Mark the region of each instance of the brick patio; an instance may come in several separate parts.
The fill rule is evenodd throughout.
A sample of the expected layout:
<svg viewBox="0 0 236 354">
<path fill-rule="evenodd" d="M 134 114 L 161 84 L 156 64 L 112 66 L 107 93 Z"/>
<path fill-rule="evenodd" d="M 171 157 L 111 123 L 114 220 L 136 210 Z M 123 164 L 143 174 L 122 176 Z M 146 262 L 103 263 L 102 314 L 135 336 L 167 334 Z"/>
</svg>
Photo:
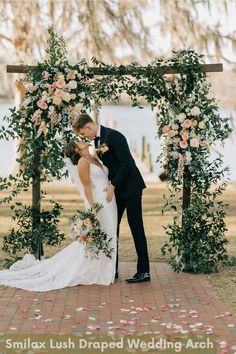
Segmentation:
<svg viewBox="0 0 236 354">
<path fill-rule="evenodd" d="M 218 353 L 236 353 L 236 314 L 232 314 L 218 297 L 214 289 L 208 280 L 207 276 L 199 274 L 174 273 L 166 263 L 151 263 L 151 282 L 134 284 L 126 284 L 125 278 L 135 273 L 135 263 L 120 262 L 120 278 L 111 286 L 78 286 L 44 293 L 30 292 L 13 288 L 2 288 L 0 294 L 0 332 L 6 334 L 15 333 L 66 333 L 108 333 L 112 334 L 151 333 L 171 334 L 176 333 L 184 334 L 189 333 L 204 333 L 216 335 L 218 343 Z"/>
</svg>

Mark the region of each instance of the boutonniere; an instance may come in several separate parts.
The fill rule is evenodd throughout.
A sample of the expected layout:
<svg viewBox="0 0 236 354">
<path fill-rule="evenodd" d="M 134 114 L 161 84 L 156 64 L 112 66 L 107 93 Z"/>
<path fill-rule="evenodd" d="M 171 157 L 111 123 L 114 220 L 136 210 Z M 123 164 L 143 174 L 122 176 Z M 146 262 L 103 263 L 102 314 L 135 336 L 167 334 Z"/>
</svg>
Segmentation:
<svg viewBox="0 0 236 354">
<path fill-rule="evenodd" d="M 99 154 L 105 154 L 109 149 L 109 147 L 105 144 L 107 143 L 103 143 L 100 147 L 96 149 L 96 152 Z"/>
</svg>

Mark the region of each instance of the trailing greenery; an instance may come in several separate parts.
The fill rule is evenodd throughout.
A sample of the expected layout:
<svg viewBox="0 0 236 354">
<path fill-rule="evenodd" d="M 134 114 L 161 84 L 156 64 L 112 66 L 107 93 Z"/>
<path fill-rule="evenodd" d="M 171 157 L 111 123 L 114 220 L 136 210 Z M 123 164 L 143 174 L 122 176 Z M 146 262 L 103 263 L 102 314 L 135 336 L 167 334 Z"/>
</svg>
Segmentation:
<svg viewBox="0 0 236 354">
<path fill-rule="evenodd" d="M 64 239 L 64 235 L 58 231 L 57 226 L 60 220 L 59 221 L 60 212 L 62 208 L 58 203 L 54 202 L 52 203 L 54 204 L 51 210 L 42 210 L 39 215 L 34 215 L 35 211 L 33 208 L 24 206 L 21 202 L 16 202 L 11 208 L 15 211 L 13 218 L 16 222 L 18 228 L 16 231 L 14 228 L 10 230 L 10 235 L 5 236 L 3 244 L 3 250 L 8 253 L 12 255 L 17 255 L 17 251 L 29 251 L 33 253 L 37 246 L 38 240 L 40 239 L 42 243 L 48 245 L 53 246 L 59 243 Z M 32 218 L 40 216 L 40 223 L 34 228 L 32 228 Z"/>
<path fill-rule="evenodd" d="M 193 271 L 207 272 L 216 271 L 219 263 L 227 262 L 224 215 L 226 206 L 217 199 L 227 185 L 218 185 L 225 172 L 221 167 L 221 157 L 210 163 L 210 150 L 216 141 L 224 141 L 229 135 L 231 131 L 229 119 L 220 117 L 215 99 L 209 97 L 209 87 L 206 74 L 201 71 L 204 58 L 193 51 L 183 51 L 175 53 L 167 60 L 156 59 L 145 68 L 136 63 L 125 66 L 108 65 L 95 58 L 91 59 L 99 72 L 99 76 L 90 68 L 84 58 L 72 67 L 67 60 L 66 47 L 63 38 L 50 30 L 47 53 L 49 58 L 25 76 L 24 83 L 27 90 L 24 100 L 19 109 L 12 109 L 10 117 L 6 119 L 9 126 L 1 128 L 0 138 L 9 139 L 21 139 L 18 150 L 20 154 L 19 162 L 21 167 L 17 175 L 0 179 L 0 189 L 10 190 L 10 195 L 0 201 L 11 203 L 14 197 L 22 190 L 28 190 L 37 179 L 41 182 L 49 181 L 53 178 L 62 179 L 66 174 L 63 149 L 66 143 L 75 137 L 71 129 L 72 120 L 82 111 L 98 110 L 104 101 L 119 102 L 123 91 L 131 98 L 133 106 L 141 107 L 140 98 L 145 99 L 157 115 L 157 135 L 163 139 L 163 152 L 160 157 L 163 166 L 168 174 L 171 193 L 163 210 L 170 208 L 177 211 L 172 224 L 166 227 L 169 238 L 162 249 L 162 253 L 171 252 L 171 265 L 176 272 L 187 268 Z M 19 220 L 19 228 L 5 237 L 4 247 L 7 252 L 15 253 L 23 248 L 32 249 L 35 238 L 51 245 L 59 243 L 63 236 L 56 230 L 61 209 L 56 202 L 54 209 L 47 213 L 53 217 L 45 228 L 41 226 L 45 211 L 36 216 L 40 221 L 36 227 L 34 221 L 34 210 L 24 207 L 15 211 L 14 217 Z M 191 191 L 190 206 L 182 211 L 182 193 L 187 189 Z M 165 75 L 168 66 L 179 70 L 177 75 Z M 31 233 L 30 228 L 24 229 L 24 220 L 33 227 Z M 47 227 L 51 231 L 50 241 L 47 231 Z"/>
</svg>

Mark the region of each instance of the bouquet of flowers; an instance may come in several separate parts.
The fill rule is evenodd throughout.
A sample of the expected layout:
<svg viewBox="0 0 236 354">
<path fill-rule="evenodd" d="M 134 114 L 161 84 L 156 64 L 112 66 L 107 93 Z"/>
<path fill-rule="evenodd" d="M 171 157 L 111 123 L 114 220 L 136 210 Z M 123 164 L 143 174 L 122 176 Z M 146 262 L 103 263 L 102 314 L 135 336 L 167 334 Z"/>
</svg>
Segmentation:
<svg viewBox="0 0 236 354">
<path fill-rule="evenodd" d="M 92 259 L 97 258 L 98 260 L 100 251 L 102 251 L 107 257 L 111 258 L 112 254 L 114 250 L 109 244 L 111 240 L 102 228 L 100 223 L 96 216 L 99 211 L 103 208 L 103 205 L 98 203 L 94 203 L 90 209 L 84 210 L 77 210 L 77 212 L 71 219 L 72 223 L 71 228 L 71 233 L 69 236 L 70 239 L 75 239 L 84 244 L 85 252 L 86 257 Z"/>
</svg>

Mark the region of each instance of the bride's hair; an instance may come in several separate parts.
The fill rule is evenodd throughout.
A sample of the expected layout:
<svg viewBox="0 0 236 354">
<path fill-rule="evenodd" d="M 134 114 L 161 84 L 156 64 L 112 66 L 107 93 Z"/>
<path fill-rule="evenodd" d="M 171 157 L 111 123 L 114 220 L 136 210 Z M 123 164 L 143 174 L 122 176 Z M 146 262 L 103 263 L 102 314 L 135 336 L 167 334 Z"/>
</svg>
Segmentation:
<svg viewBox="0 0 236 354">
<path fill-rule="evenodd" d="M 66 145 L 64 150 L 65 154 L 66 157 L 70 158 L 71 162 L 72 160 L 73 165 L 77 165 L 79 160 L 81 156 L 80 155 L 76 150 L 77 146 L 75 142 L 73 140 Z"/>
</svg>

